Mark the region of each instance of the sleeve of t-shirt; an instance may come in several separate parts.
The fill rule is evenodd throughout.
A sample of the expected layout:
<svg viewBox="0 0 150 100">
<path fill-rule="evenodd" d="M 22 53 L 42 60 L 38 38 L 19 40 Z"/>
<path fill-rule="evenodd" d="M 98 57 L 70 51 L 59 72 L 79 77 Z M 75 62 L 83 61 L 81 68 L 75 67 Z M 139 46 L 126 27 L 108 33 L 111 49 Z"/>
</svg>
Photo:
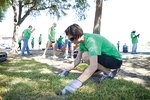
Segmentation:
<svg viewBox="0 0 150 100">
<path fill-rule="evenodd" d="M 86 47 L 85 49 L 85 46 L 82 44 L 84 43 L 79 43 L 79 51 L 88 51 Z"/>
<path fill-rule="evenodd" d="M 28 29 L 28 33 L 30 33 L 31 35 L 31 30 Z"/>
<path fill-rule="evenodd" d="M 136 35 L 135 34 L 131 34 L 131 38 L 135 38 Z"/>
<path fill-rule="evenodd" d="M 86 44 L 88 49 L 89 55 L 89 56 L 100 55 L 101 55 L 101 42 L 97 42 L 96 39 L 90 38 L 87 40 L 87 44 Z"/>
</svg>

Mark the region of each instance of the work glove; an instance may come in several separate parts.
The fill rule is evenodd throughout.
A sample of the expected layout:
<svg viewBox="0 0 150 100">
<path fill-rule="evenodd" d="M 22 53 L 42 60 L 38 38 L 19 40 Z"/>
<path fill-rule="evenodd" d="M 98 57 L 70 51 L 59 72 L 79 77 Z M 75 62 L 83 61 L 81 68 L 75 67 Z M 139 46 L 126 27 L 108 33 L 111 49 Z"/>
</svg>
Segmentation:
<svg viewBox="0 0 150 100">
<path fill-rule="evenodd" d="M 73 80 L 62 90 L 62 94 L 65 95 L 72 93 L 74 93 L 76 91 L 78 91 L 76 90 L 82 86 L 82 82 L 80 80 L 76 79 L 77 80 Z"/>
<path fill-rule="evenodd" d="M 66 68 L 62 73 L 59 74 L 59 76 L 64 77 L 69 74 L 69 72 Z"/>
</svg>

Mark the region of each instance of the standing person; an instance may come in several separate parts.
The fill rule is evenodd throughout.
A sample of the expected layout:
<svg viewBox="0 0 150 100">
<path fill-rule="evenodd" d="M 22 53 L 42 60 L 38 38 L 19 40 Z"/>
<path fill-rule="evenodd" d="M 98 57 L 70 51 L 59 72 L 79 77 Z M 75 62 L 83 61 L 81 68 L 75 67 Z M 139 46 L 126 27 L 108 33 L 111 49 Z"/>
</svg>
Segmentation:
<svg viewBox="0 0 150 100">
<path fill-rule="evenodd" d="M 32 50 L 34 47 L 34 37 L 32 37 L 31 42 Z"/>
<path fill-rule="evenodd" d="M 39 38 L 38 42 L 39 40 L 39 50 L 42 42 L 42 34 L 40 34 Z"/>
<path fill-rule="evenodd" d="M 126 53 L 128 52 L 128 45 L 127 47 L 126 42 L 123 46 L 123 52 Z"/>
<path fill-rule="evenodd" d="M 88 65 L 87 69 L 76 79 L 71 81 L 67 86 L 63 89 L 62 94 L 66 94 L 73 93 L 79 88 L 81 87 L 84 82 L 92 76 L 92 74 L 98 70 L 102 71 L 103 73 L 102 77 L 100 78 L 100 82 L 106 79 L 107 78 L 113 79 L 121 66 L 122 62 L 122 58 L 120 54 L 117 50 L 115 46 L 109 41 L 107 39 L 100 35 L 96 34 L 83 33 L 83 32 L 82 28 L 78 25 L 77 24 L 73 24 L 66 29 L 65 32 L 68 37 L 68 38 L 72 43 L 79 44 L 79 51 L 75 60 L 74 59 L 74 63 L 66 68 L 60 75 L 62 77 L 66 76 L 66 75 L 80 63 L 81 59 L 83 59 Z"/>
<path fill-rule="evenodd" d="M 140 34 L 136 35 L 136 33 L 135 35 L 136 31 L 132 31 L 131 33 L 132 45 L 132 52 L 130 53 L 135 54 L 137 54 L 136 49 L 137 51 L 137 47 L 138 39 Z"/>
<path fill-rule="evenodd" d="M 20 39 L 19 37 L 18 42 L 19 47 L 18 47 L 21 51 L 21 37 Z"/>
<path fill-rule="evenodd" d="M 55 35 L 56 31 L 55 33 L 56 23 L 53 23 L 52 27 L 50 29 L 49 27 L 48 38 L 48 45 L 45 50 L 43 55 L 41 56 L 44 58 L 46 58 L 46 53 L 51 46 L 52 44 L 53 50 L 53 58 L 58 58 L 55 54 L 55 46 L 56 48 L 55 41 Z"/>
<path fill-rule="evenodd" d="M 28 55 L 33 55 L 30 53 L 30 51 L 29 51 L 29 47 L 28 47 L 28 40 L 29 40 L 30 36 L 31 35 L 35 29 L 32 30 L 32 26 L 31 25 L 28 27 L 28 29 L 26 29 L 22 32 L 22 39 L 23 39 L 23 47 L 21 52 L 21 56 L 23 56 L 24 55 L 25 48 L 27 50 L 27 53 Z M 32 31 L 31 31 L 32 30 Z"/>
<path fill-rule="evenodd" d="M 21 51 L 21 38 L 19 38 L 18 40 L 18 44 L 19 46 L 18 47 Z"/>
<path fill-rule="evenodd" d="M 68 40 L 68 36 L 65 36 L 65 55 L 64 53 L 65 58 L 63 59 L 68 59 L 68 49 L 70 46 L 71 59 L 73 59 L 73 42 L 72 44 L 70 40 Z"/>
<path fill-rule="evenodd" d="M 58 39 L 57 44 L 57 51 L 61 51 L 61 49 L 63 46 L 63 41 L 62 43 L 63 37 L 61 35 Z"/>
<path fill-rule="evenodd" d="M 119 51 L 120 43 L 120 41 L 118 41 L 117 44 L 118 51 Z"/>
</svg>

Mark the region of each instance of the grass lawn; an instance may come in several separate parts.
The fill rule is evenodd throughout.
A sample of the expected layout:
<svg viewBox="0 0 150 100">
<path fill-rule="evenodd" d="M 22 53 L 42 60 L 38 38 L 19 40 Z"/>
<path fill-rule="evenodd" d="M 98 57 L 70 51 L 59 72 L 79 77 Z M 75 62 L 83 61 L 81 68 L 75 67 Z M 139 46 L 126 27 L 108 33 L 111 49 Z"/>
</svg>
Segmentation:
<svg viewBox="0 0 150 100">
<path fill-rule="evenodd" d="M 8 58 L 8 60 L 0 64 L 0 97 L 4 100 L 67 100 L 118 100 L 150 100 L 150 90 L 147 89 L 143 86 L 139 84 L 134 84 L 136 83 L 126 81 L 122 79 L 116 80 L 106 80 L 101 83 L 98 83 L 91 78 L 85 82 L 81 88 L 76 92 L 67 96 L 62 96 L 61 93 L 62 89 L 73 79 L 75 79 L 80 75 L 71 73 L 67 76 L 68 77 L 62 78 L 59 77 L 54 73 L 49 65 L 37 62 L 32 59 L 23 59 L 15 58 L 17 59 L 12 58 Z M 81 71 L 82 70 L 87 67 L 85 66 L 87 65 L 81 65 L 78 67 Z"/>
</svg>

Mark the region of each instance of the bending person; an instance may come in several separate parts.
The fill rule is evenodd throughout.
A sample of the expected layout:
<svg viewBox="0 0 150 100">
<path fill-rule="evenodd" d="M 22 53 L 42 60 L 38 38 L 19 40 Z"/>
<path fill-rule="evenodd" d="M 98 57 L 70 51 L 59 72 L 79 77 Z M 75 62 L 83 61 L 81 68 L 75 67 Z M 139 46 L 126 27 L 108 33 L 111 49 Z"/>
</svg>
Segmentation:
<svg viewBox="0 0 150 100">
<path fill-rule="evenodd" d="M 102 36 L 101 35 L 84 33 L 83 32 L 82 28 L 78 25 L 77 24 L 73 24 L 66 29 L 65 32 L 68 37 L 68 38 L 72 43 L 79 44 L 79 51 L 75 60 L 74 59 L 74 63 L 65 69 L 60 75 L 62 77 L 66 76 L 66 75 L 80 63 L 81 59 L 82 58 L 88 65 L 87 69 L 76 79 L 72 81 L 63 89 L 62 94 L 66 94 L 73 93 L 79 88 L 81 87 L 84 82 L 92 76 L 92 74 L 98 70 L 102 71 L 103 73 L 102 77 L 99 80 L 100 82 L 106 79 L 107 78 L 113 79 L 118 71 L 122 64 L 122 58 L 120 54 L 117 50 L 115 46 L 105 38 Z"/>
</svg>

